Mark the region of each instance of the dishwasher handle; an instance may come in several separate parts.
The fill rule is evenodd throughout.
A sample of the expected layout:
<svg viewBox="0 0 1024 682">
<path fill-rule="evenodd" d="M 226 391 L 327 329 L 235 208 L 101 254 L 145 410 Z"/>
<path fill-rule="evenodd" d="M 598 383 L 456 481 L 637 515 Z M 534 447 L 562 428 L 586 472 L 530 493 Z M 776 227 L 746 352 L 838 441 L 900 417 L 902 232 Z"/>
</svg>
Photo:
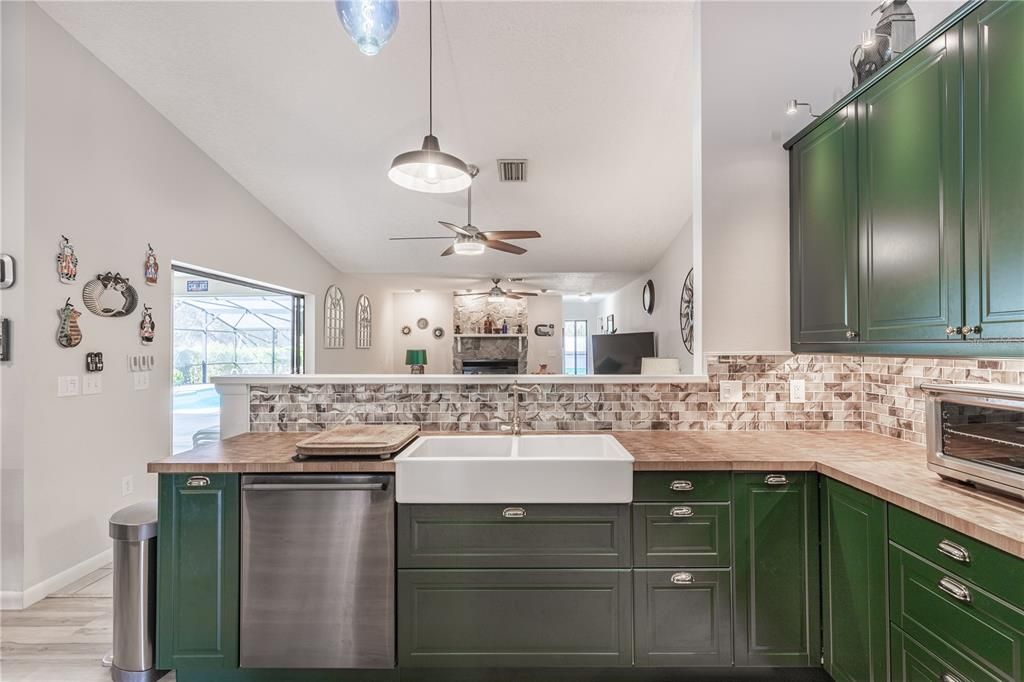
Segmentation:
<svg viewBox="0 0 1024 682">
<path fill-rule="evenodd" d="M 283 476 L 243 476 L 242 491 L 309 491 L 318 492 L 341 491 L 385 491 L 389 488 L 391 477 L 384 476 L 351 475 L 347 476 L 329 475 L 288 475 Z"/>
</svg>

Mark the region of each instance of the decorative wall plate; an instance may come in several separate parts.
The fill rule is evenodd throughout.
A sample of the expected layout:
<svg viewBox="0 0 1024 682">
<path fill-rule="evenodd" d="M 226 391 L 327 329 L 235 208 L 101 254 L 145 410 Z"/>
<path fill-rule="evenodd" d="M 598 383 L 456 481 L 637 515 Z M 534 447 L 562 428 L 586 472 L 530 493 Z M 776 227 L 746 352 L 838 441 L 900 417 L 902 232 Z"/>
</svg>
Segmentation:
<svg viewBox="0 0 1024 682">
<path fill-rule="evenodd" d="M 147 244 L 147 250 L 144 262 L 144 276 L 146 284 L 151 285 L 156 285 L 158 281 L 159 265 L 155 253 L 151 244 Z"/>
<path fill-rule="evenodd" d="M 136 290 L 129 282 L 128 278 L 121 277 L 119 273 L 113 273 L 107 272 L 87 282 L 83 289 L 83 302 L 88 310 L 97 315 L 107 317 L 123 317 L 133 312 L 138 304 L 138 296 Z"/>
<path fill-rule="evenodd" d="M 405 325 L 401 327 L 401 331 L 402 335 L 407 336 L 411 334 L 411 327 L 407 325 Z"/>
<path fill-rule="evenodd" d="M 682 339 L 687 352 L 693 355 L 694 319 L 694 290 L 693 269 L 691 268 L 684 281 L 681 297 L 680 306 L 680 327 Z"/>
<path fill-rule="evenodd" d="M 420 317 L 416 322 L 418 329 L 425 330 L 429 325 L 429 321 L 425 318 Z"/>
<path fill-rule="evenodd" d="M 432 331 L 433 337 L 436 339 L 442 339 L 445 335 L 445 330 L 441 327 L 435 327 Z"/>
<path fill-rule="evenodd" d="M 62 234 L 56 259 L 58 276 L 61 283 L 69 284 L 75 281 L 77 274 L 78 259 L 74 252 L 74 248 L 67 237 Z"/>
<path fill-rule="evenodd" d="M 58 316 L 60 320 L 56 336 L 57 343 L 62 347 L 67 348 L 72 348 L 78 346 L 82 339 L 82 333 L 78 324 L 78 320 L 81 316 L 81 312 L 77 310 L 68 298 L 63 307 L 57 310 Z"/>
<path fill-rule="evenodd" d="M 652 314 L 655 303 L 655 289 L 653 281 L 649 279 L 644 285 L 642 295 L 642 304 L 644 311 L 648 314 Z"/>
</svg>

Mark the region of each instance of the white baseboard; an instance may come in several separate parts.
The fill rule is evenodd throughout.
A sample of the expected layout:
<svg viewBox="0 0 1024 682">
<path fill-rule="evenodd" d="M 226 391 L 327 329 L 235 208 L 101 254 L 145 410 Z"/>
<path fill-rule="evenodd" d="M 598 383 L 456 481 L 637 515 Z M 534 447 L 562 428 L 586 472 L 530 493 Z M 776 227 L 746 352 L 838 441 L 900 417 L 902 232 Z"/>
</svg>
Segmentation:
<svg viewBox="0 0 1024 682">
<path fill-rule="evenodd" d="M 94 571 L 104 566 L 112 561 L 112 549 L 108 549 L 30 587 L 23 592 L 9 591 L 0 592 L 0 609 L 7 610 L 19 610 L 24 609 L 54 593 Z"/>
</svg>

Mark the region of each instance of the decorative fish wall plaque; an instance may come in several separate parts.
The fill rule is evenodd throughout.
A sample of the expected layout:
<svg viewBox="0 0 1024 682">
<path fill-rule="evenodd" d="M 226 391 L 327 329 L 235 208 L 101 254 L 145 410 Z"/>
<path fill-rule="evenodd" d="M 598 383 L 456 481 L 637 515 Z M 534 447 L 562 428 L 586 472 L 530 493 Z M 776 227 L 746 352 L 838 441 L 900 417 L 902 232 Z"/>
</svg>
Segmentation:
<svg viewBox="0 0 1024 682">
<path fill-rule="evenodd" d="M 138 296 L 136 290 L 129 282 L 128 278 L 123 277 L 118 273 L 108 273 L 98 275 L 83 286 L 83 300 L 87 309 L 94 314 L 105 317 L 123 317 L 133 312 L 138 304 Z"/>
<path fill-rule="evenodd" d="M 140 338 L 143 345 L 151 345 L 155 339 L 155 324 L 151 312 L 151 308 L 147 305 L 143 304 L 142 318 L 140 324 Z"/>
<path fill-rule="evenodd" d="M 76 280 L 78 260 L 74 252 L 74 248 L 67 237 L 62 235 L 56 260 L 58 277 L 61 283 L 70 284 Z"/>
<path fill-rule="evenodd" d="M 78 324 L 78 320 L 81 316 L 81 312 L 77 310 L 68 298 L 63 307 L 57 310 L 60 321 L 56 337 L 59 345 L 65 348 L 72 348 L 78 346 L 82 339 L 82 333 Z"/>
</svg>

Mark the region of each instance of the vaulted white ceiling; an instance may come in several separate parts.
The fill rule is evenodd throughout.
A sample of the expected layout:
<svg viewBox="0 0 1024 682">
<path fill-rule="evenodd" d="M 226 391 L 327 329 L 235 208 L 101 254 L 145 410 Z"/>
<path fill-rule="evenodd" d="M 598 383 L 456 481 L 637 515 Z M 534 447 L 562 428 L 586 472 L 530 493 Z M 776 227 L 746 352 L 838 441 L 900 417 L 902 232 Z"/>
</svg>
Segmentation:
<svg viewBox="0 0 1024 682">
<path fill-rule="evenodd" d="M 426 2 L 403 1 L 399 26 L 391 43 L 376 58 L 361 56 L 341 28 L 331 2 L 45 2 L 42 8 L 340 270 L 351 272 L 459 274 L 470 272 L 640 272 L 652 266 L 691 214 L 692 12 L 688 2 L 441 2 L 435 4 L 434 129 L 444 149 L 482 167 L 474 186 L 474 224 L 484 229 L 538 229 L 544 239 L 519 242 L 530 250 L 524 257 L 493 253 L 477 258 L 438 257 L 445 241 L 388 242 L 388 236 L 444 234 L 437 220 L 465 223 L 465 195 L 424 195 L 396 187 L 385 176 L 394 155 L 418 147 L 427 128 Z M 496 158 L 529 158 L 527 184 L 498 183 Z"/>
</svg>

